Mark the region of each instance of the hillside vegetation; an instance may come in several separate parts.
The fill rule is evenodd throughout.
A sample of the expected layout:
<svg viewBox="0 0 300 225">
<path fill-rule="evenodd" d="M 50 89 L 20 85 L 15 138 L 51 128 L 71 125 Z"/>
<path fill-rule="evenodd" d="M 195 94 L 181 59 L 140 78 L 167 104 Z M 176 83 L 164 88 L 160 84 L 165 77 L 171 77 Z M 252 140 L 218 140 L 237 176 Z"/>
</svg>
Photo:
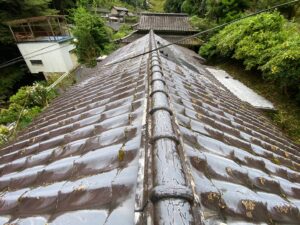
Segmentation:
<svg viewBox="0 0 300 225">
<path fill-rule="evenodd" d="M 149 3 L 149 11 L 154 12 L 164 12 L 164 8 L 165 0 L 150 0 Z"/>
</svg>

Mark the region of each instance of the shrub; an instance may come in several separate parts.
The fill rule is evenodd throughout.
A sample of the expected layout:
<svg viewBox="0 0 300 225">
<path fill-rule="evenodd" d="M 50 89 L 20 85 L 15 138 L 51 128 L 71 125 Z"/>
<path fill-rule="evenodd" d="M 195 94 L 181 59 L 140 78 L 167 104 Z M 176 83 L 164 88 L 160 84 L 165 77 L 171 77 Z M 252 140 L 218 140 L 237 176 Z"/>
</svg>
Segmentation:
<svg viewBox="0 0 300 225">
<path fill-rule="evenodd" d="M 279 84 L 280 88 L 284 89 L 286 94 L 293 94 L 296 100 L 300 102 L 300 37 L 298 33 L 294 31 L 294 35 L 288 31 L 287 33 L 290 35 L 287 35 L 287 39 L 283 42 L 279 44 L 275 47 L 271 49 L 270 54 L 269 60 L 263 65 L 259 68 L 264 72 L 266 78 Z"/>
<path fill-rule="evenodd" d="M 20 124 L 28 124 L 35 117 L 41 112 L 44 107 L 48 106 L 48 102 L 53 99 L 56 95 L 54 91 L 47 91 L 46 87 L 39 83 L 36 83 L 32 86 L 27 86 L 20 88 L 18 92 L 10 98 L 10 104 L 8 108 L 0 110 L 0 124 L 5 125 L 18 121 L 20 115 Z"/>
<path fill-rule="evenodd" d="M 9 130 L 6 126 L 0 125 L 0 145 L 1 145 L 8 141 Z"/>
<path fill-rule="evenodd" d="M 126 17 L 125 18 L 125 22 L 128 23 L 134 23 L 132 24 L 138 23 L 139 17 L 135 16 L 128 16 Z"/>
<path fill-rule="evenodd" d="M 207 0 L 207 4 L 206 9 L 207 10 L 206 14 L 208 18 L 215 20 L 219 23 L 231 21 L 234 19 L 240 18 L 243 14 L 245 10 L 249 8 L 249 1 L 247 0 L 217 0 L 219 1 L 213 0 Z"/>
<path fill-rule="evenodd" d="M 20 88 L 16 94 L 10 97 L 10 103 L 20 105 L 22 106 L 25 105 L 25 107 L 29 107 L 38 106 L 42 108 L 46 106 L 48 106 L 48 101 L 54 98 L 57 95 L 52 91 L 48 92 L 47 87 L 43 85 L 40 83 L 34 83 L 33 86 L 25 86 Z"/>
<path fill-rule="evenodd" d="M 132 27 L 126 24 L 123 24 L 120 28 L 118 32 L 113 35 L 113 39 L 115 40 L 120 39 L 130 34 L 133 30 L 134 29 L 130 28 Z"/>
<path fill-rule="evenodd" d="M 195 29 L 202 31 L 209 29 L 215 26 L 216 26 L 216 22 L 215 24 L 214 22 L 209 20 L 206 18 L 201 18 L 197 16 L 195 16 L 195 15 L 191 17 L 190 16 L 189 21 Z"/>
<path fill-rule="evenodd" d="M 8 108 L 0 110 L 0 145 L 8 141 L 9 137 L 14 134 L 8 132 L 7 125 L 16 124 L 16 130 L 19 130 L 27 126 L 36 117 L 42 112 L 43 108 L 48 106 L 49 101 L 56 97 L 56 94 L 54 90 L 48 91 L 47 88 L 41 83 L 36 83 L 32 86 L 26 86 L 19 89 L 17 93 L 10 98 L 10 104 Z"/>
</svg>

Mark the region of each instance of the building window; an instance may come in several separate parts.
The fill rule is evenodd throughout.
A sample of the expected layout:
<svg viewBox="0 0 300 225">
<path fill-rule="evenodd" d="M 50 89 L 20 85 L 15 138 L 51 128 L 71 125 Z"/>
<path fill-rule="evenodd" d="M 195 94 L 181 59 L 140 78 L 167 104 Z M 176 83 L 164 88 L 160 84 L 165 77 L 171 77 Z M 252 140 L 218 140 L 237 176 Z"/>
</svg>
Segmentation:
<svg viewBox="0 0 300 225">
<path fill-rule="evenodd" d="M 43 64 L 42 60 L 30 60 L 31 64 L 34 66 L 43 65 Z"/>
</svg>

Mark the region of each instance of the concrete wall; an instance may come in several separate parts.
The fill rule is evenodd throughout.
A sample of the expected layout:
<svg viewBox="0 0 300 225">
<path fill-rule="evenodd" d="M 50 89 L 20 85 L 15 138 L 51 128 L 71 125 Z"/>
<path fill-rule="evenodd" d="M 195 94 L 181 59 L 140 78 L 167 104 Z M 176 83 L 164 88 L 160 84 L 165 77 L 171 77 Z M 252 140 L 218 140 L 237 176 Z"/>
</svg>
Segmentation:
<svg viewBox="0 0 300 225">
<path fill-rule="evenodd" d="M 71 41 L 67 41 L 62 43 L 54 42 L 35 42 L 19 43 L 17 44 L 20 51 L 23 56 L 30 71 L 32 73 L 47 72 L 45 73 L 59 72 L 63 73 L 64 72 L 68 72 L 74 68 L 77 64 L 76 60 L 74 59 L 74 55 L 71 55 L 70 51 L 76 47 L 69 42 Z M 33 65 L 31 60 L 41 60 L 43 65 Z"/>
</svg>

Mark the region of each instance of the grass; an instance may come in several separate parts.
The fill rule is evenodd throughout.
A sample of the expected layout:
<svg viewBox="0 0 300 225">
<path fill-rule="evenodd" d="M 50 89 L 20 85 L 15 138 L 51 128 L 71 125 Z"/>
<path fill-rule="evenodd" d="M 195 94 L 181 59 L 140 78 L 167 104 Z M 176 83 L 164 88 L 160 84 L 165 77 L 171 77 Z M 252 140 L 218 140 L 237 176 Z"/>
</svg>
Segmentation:
<svg viewBox="0 0 300 225">
<path fill-rule="evenodd" d="M 283 132 L 287 134 L 292 140 L 299 144 L 300 144 L 300 106 L 283 94 L 281 90 L 277 88 L 274 84 L 267 82 L 262 78 L 261 74 L 257 71 L 245 71 L 242 65 L 238 62 L 230 60 L 231 61 L 227 61 L 219 63 L 212 63 L 216 66 L 226 71 L 230 74 L 235 78 L 243 83 L 247 86 L 254 90 L 259 94 L 263 96 L 274 104 L 277 111 L 273 112 L 264 112 L 266 116 L 270 118 L 275 124 L 281 128 Z"/>
<path fill-rule="evenodd" d="M 152 0 L 148 1 L 150 2 L 150 7 L 149 11 L 154 12 L 164 12 L 164 6 L 165 0 Z"/>
</svg>

